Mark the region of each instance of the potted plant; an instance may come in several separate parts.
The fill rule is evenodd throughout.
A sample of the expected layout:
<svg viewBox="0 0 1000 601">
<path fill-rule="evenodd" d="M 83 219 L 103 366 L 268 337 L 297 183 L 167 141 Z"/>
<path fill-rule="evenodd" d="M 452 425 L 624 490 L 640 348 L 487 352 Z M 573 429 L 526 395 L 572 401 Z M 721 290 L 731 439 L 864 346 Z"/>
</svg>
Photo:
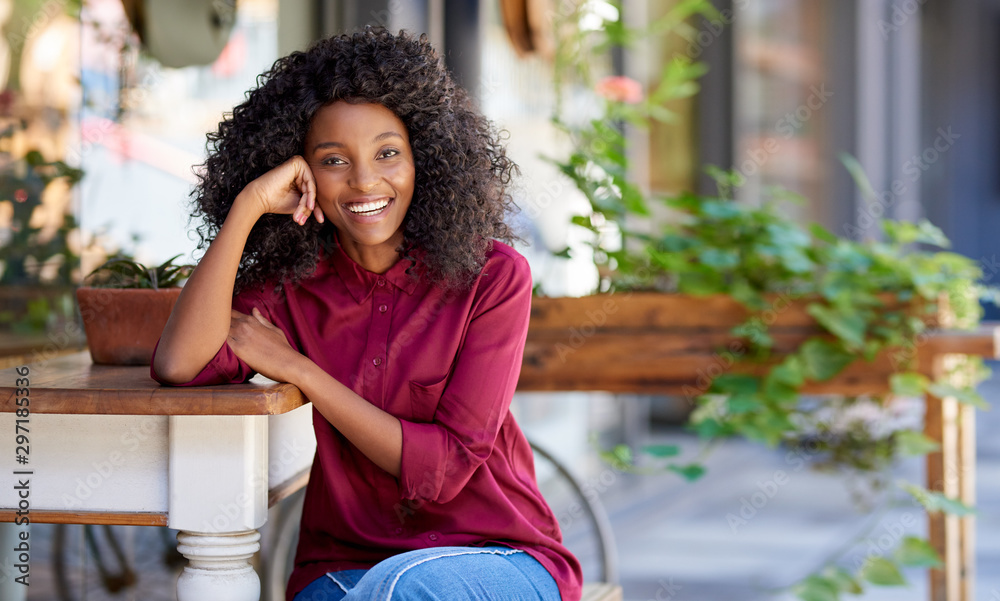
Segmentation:
<svg viewBox="0 0 1000 601">
<path fill-rule="evenodd" d="M 119 256 L 110 259 L 87 276 L 84 281 L 86 285 L 77 289 L 76 295 L 92 360 L 99 364 L 122 365 L 149 365 L 153 350 L 180 293 L 182 281 L 188 277 L 193 269 L 193 265 L 177 265 L 173 262 L 182 255 L 177 255 L 157 266 L 151 267 L 138 263 L 129 257 Z"/>
<path fill-rule="evenodd" d="M 877 431 L 861 423 L 846 431 L 832 431 L 818 417 L 834 408 L 868 403 L 874 413 L 891 408 L 895 396 L 949 397 L 970 405 L 986 405 L 973 389 L 983 372 L 980 358 L 965 358 L 964 381 L 936 377 L 917 361 L 919 337 L 931 326 L 973 328 L 980 319 L 981 270 L 977 262 L 945 250 L 950 245 L 940 230 L 929 223 L 882 222 L 882 240 L 858 241 L 840 238 L 819 226 L 804 227 L 789 218 L 783 203 L 802 201 L 793 194 L 774 190 L 758 208 L 735 201 L 733 192 L 744 180 L 739 173 L 709 168 L 718 185 L 718 195 L 704 196 L 686 192 L 658 199 L 672 218 L 658 230 L 638 227 L 652 215 L 650 199 L 631 178 L 625 123 L 644 128 L 653 120 L 674 119 L 664 103 L 694 94 L 704 68 L 682 54 L 675 57 L 648 94 L 639 83 L 617 75 L 594 82 L 589 70 L 599 52 L 631 44 L 638 34 L 615 19 L 605 19 L 603 27 L 581 27 L 581 15 L 571 13 L 557 23 L 556 85 L 574 77 L 591 87 L 605 108 L 595 117 L 572 120 L 560 114 L 559 100 L 553 122 L 572 141 L 568 157 L 548 158 L 589 201 L 590 211 L 572 222 L 591 231 L 593 255 L 600 277 L 596 295 L 579 298 L 534 298 L 520 387 L 535 390 L 600 390 L 682 394 L 691 403 L 690 425 L 706 442 L 735 435 L 772 445 L 809 446 L 811 457 L 828 468 L 853 471 L 884 486 L 888 471 L 902 455 L 936 453 L 938 443 L 913 430 Z M 940 558 L 927 541 L 909 536 L 893 555 L 874 559 L 852 572 L 833 564 L 805 579 L 795 590 L 802 599 L 837 599 L 842 592 L 860 592 L 863 583 L 903 584 L 900 566 L 940 567 Z M 901 489 L 930 511 L 964 515 L 971 510 L 957 499 L 908 484 Z M 658 33 L 683 27 L 694 14 L 719 19 L 708 2 L 683 2 L 649 29 Z M 692 480 L 704 471 L 697 464 L 676 462 L 677 448 L 654 447 L 647 454 L 668 461 L 664 467 Z M 811 403 L 802 394 L 832 392 L 826 384 L 836 377 L 856 384 L 854 392 L 833 403 Z M 615 467 L 637 469 L 631 449 L 621 446 L 602 453 Z M 877 202 L 857 162 L 846 156 L 841 158 L 870 202 Z"/>
</svg>

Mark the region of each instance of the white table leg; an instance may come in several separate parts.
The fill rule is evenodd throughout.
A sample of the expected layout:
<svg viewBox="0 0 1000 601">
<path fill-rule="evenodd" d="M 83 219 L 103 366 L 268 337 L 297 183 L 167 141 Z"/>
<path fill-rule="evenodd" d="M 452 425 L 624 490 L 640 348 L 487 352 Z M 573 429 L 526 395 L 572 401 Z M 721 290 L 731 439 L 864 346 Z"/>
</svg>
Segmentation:
<svg viewBox="0 0 1000 601">
<path fill-rule="evenodd" d="M 265 523 L 267 508 L 267 416 L 171 416 L 169 423 L 169 504 L 168 525 L 178 530 L 178 549 L 189 561 L 177 583 L 177 601 L 259 601 L 261 592 L 260 580 L 247 560 L 260 549 L 258 529 Z"/>
<path fill-rule="evenodd" d="M 180 531 L 178 535 L 178 549 L 190 562 L 184 569 L 177 582 L 177 601 L 259 601 L 261 588 L 258 576 L 248 561 L 259 548 L 260 533 L 254 530 L 241 533 L 219 535 Z"/>
</svg>

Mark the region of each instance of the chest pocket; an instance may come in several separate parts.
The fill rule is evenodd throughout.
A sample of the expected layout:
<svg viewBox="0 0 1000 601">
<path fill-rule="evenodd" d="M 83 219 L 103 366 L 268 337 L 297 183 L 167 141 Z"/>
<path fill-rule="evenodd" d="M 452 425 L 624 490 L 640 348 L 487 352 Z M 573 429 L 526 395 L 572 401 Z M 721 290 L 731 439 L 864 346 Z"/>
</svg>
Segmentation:
<svg viewBox="0 0 1000 601">
<path fill-rule="evenodd" d="M 412 421 L 426 423 L 432 422 L 439 402 L 448 382 L 447 376 L 439 381 L 429 384 L 423 384 L 411 379 L 409 383 L 410 392 L 411 416 Z"/>
</svg>

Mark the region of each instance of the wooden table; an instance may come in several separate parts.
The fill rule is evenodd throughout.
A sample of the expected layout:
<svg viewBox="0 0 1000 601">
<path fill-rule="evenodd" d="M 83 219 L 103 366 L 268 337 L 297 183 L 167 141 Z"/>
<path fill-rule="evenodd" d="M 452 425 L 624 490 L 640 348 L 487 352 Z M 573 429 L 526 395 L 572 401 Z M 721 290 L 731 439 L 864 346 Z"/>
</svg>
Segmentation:
<svg viewBox="0 0 1000 601">
<path fill-rule="evenodd" d="M 315 452 L 311 407 L 296 387 L 258 377 L 244 385 L 191 388 L 162 387 L 150 379 L 148 367 L 93 366 L 88 353 L 78 353 L 27 365 L 30 414 L 28 428 L 27 464 L 18 464 L 14 442 L 17 415 L 16 368 L 0 370 L 0 431 L 5 438 L 0 463 L 0 522 L 18 519 L 17 485 L 27 492 L 31 523 L 118 524 L 168 526 L 178 530 L 179 551 L 190 561 L 177 582 L 178 601 L 230 600 L 249 601 L 260 598 L 260 581 L 247 560 L 259 549 L 259 528 L 264 524 L 268 507 L 304 484 Z"/>
<path fill-rule="evenodd" d="M 730 298 L 722 295 L 702 297 L 648 293 L 629 293 L 575 298 L 533 298 L 532 315 L 518 389 L 525 391 L 602 391 L 678 395 L 690 401 L 707 390 L 712 377 L 734 370 L 742 347 L 730 330 L 747 319 L 749 312 Z M 908 347 L 880 356 L 871 362 L 857 361 L 832 380 L 807 385 L 806 393 L 854 395 L 887 393 L 889 376 L 913 360 L 910 368 L 936 380 L 946 377 L 955 355 L 975 355 L 994 359 L 1000 355 L 1000 324 L 985 324 L 977 331 L 931 330 Z M 941 445 L 940 451 L 926 456 L 926 487 L 974 506 L 975 502 L 975 408 L 952 399 L 930 396 L 926 396 L 924 433 Z M 929 539 L 944 561 L 944 568 L 930 570 L 930 597 L 932 601 L 974 601 L 975 572 L 974 517 L 929 515 Z M 776 358 L 820 331 L 802 303 L 776 301 L 766 324 L 774 337 Z"/>
</svg>

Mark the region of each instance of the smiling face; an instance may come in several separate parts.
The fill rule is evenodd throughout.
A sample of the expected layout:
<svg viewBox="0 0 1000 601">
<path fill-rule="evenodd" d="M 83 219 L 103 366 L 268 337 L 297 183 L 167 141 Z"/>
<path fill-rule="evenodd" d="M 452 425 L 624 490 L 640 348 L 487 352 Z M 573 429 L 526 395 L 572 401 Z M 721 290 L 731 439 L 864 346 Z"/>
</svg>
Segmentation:
<svg viewBox="0 0 1000 601">
<path fill-rule="evenodd" d="M 403 240 L 402 224 L 413 195 L 415 172 L 413 155 L 406 127 L 392 111 L 379 104 L 354 104 L 338 101 L 318 109 L 306 137 L 304 153 L 314 175 L 317 187 L 317 203 L 338 231 L 341 244 L 348 255 L 363 267 L 373 272 L 383 273 L 399 259 L 396 249 Z"/>
</svg>

